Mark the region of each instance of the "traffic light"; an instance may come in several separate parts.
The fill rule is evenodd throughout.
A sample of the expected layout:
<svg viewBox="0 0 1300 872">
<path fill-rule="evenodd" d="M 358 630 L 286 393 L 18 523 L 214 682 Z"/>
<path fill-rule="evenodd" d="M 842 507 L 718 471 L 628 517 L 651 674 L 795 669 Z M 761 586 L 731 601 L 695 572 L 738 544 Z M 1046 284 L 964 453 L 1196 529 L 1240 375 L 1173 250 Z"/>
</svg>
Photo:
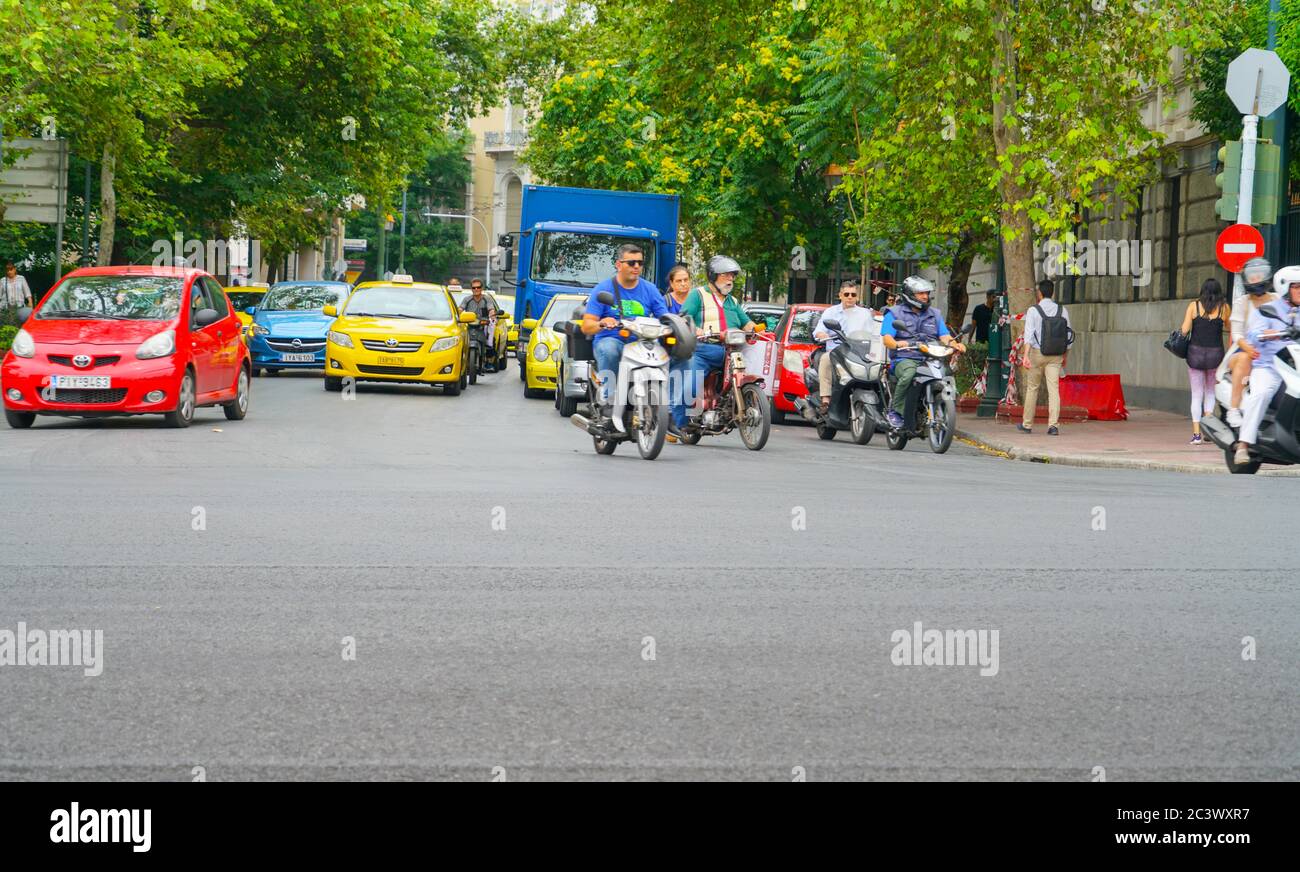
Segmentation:
<svg viewBox="0 0 1300 872">
<path fill-rule="evenodd" d="M 1215 211 L 1219 218 L 1231 222 L 1237 222 L 1238 213 L 1241 163 L 1241 143 L 1237 141 L 1229 141 L 1218 150 L 1218 158 L 1224 170 L 1215 176 L 1215 183 L 1224 194 L 1216 200 Z"/>
</svg>

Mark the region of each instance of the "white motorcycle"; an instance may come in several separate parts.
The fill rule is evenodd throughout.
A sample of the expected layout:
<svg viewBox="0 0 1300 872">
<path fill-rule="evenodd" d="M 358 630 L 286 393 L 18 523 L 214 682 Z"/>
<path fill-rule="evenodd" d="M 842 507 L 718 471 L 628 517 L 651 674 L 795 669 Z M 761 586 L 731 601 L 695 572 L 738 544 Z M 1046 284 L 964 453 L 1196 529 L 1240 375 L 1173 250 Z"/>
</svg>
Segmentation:
<svg viewBox="0 0 1300 872">
<path fill-rule="evenodd" d="M 607 413 L 602 409 L 600 377 L 608 377 L 607 373 L 596 373 L 593 365 L 587 384 L 588 415 L 576 414 L 571 416 L 572 423 L 592 435 L 595 452 L 605 455 L 612 454 L 620 442 L 634 440 L 642 459 L 653 460 L 658 456 L 664 444 L 669 420 L 669 372 L 671 357 L 684 358 L 693 353 L 693 335 L 680 318 L 670 315 L 663 320 L 649 317 L 620 318 L 619 329 L 624 337 L 636 337 L 623 346 L 616 383 L 613 387 L 614 401 Z M 614 305 L 614 297 L 602 291 L 597 300 L 608 305 Z"/>
</svg>

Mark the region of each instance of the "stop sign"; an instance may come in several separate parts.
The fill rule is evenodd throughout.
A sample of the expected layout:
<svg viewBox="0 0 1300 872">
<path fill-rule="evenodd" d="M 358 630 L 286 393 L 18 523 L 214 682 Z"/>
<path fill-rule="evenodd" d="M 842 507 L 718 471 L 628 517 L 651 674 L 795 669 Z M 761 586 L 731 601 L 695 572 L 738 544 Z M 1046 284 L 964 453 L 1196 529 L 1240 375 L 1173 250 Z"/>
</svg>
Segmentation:
<svg viewBox="0 0 1300 872">
<path fill-rule="evenodd" d="M 1239 223 L 1231 225 L 1222 231 L 1216 242 L 1216 252 L 1217 260 L 1224 269 L 1233 273 L 1239 273 L 1247 261 L 1255 257 L 1262 257 L 1264 253 L 1264 241 L 1261 232 L 1252 225 Z"/>
</svg>

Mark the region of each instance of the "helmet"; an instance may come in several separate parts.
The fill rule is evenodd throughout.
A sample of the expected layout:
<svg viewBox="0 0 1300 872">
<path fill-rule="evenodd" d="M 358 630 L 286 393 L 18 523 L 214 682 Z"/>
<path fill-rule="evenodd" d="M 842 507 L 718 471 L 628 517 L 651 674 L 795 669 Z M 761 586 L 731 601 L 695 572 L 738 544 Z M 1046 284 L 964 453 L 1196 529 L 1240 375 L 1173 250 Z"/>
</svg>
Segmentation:
<svg viewBox="0 0 1300 872">
<path fill-rule="evenodd" d="M 913 308 L 923 311 L 928 307 L 929 301 L 922 303 L 916 298 L 916 294 L 923 293 L 933 295 L 935 288 L 934 283 L 920 276 L 914 275 L 906 278 L 897 291 L 898 300 Z"/>
<path fill-rule="evenodd" d="M 1275 292 L 1280 296 L 1284 297 L 1288 294 L 1290 287 L 1293 283 L 1300 283 L 1300 266 L 1287 266 L 1279 269 L 1273 276 L 1273 287 Z"/>
<path fill-rule="evenodd" d="M 719 275 L 726 273 L 735 273 L 739 274 L 742 271 L 740 265 L 733 259 L 727 256 L 721 255 L 716 255 L 709 259 L 706 270 L 709 283 L 711 284 L 715 282 Z"/>
<path fill-rule="evenodd" d="M 1241 270 L 1241 275 L 1246 293 L 1257 296 L 1267 293 L 1270 287 L 1272 275 L 1272 268 L 1268 260 L 1262 257 L 1256 257 L 1248 260 Z"/>
</svg>

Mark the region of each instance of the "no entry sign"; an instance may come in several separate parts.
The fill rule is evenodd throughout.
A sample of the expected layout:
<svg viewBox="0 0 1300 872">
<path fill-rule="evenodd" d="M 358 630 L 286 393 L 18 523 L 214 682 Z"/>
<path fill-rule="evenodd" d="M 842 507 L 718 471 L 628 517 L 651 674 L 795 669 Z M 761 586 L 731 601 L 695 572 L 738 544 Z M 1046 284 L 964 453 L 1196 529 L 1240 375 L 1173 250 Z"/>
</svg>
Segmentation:
<svg viewBox="0 0 1300 872">
<path fill-rule="evenodd" d="M 1216 252 L 1217 260 L 1224 269 L 1233 273 L 1239 273 L 1247 261 L 1254 257 L 1262 257 L 1264 253 L 1264 241 L 1261 232 L 1252 225 L 1239 223 L 1231 225 L 1222 231 L 1216 242 Z"/>
</svg>

